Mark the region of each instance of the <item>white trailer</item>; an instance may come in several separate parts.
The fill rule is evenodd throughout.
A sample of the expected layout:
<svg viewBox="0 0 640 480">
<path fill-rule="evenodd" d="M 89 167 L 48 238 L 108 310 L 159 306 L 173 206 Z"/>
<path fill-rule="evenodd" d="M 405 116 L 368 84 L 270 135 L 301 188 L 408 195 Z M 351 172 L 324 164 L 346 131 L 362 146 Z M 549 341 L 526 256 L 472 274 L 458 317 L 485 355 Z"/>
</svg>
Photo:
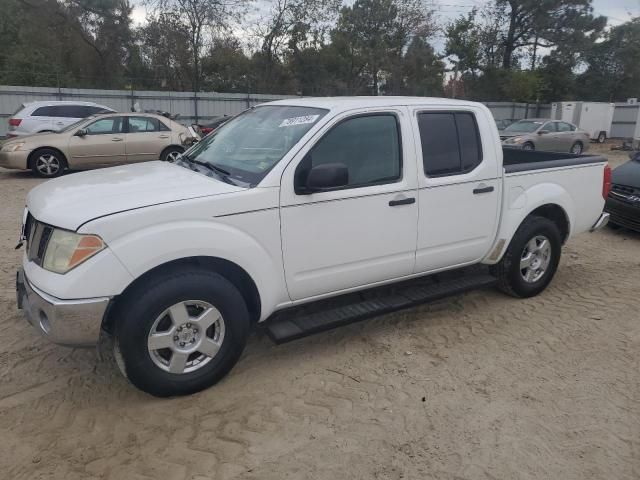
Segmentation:
<svg viewBox="0 0 640 480">
<path fill-rule="evenodd" d="M 551 114 L 551 118 L 572 123 L 576 125 L 581 129 L 589 133 L 591 139 L 603 143 L 610 135 L 611 128 L 615 107 L 615 103 L 595 102 L 579 102 L 557 102 L 552 104 Z"/>
</svg>

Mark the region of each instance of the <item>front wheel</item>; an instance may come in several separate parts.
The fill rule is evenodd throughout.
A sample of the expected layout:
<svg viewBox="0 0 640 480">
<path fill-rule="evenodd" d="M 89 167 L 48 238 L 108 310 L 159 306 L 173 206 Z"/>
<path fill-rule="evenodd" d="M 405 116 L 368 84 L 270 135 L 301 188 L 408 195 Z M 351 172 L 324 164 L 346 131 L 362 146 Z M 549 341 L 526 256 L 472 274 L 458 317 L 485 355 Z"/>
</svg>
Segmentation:
<svg viewBox="0 0 640 480">
<path fill-rule="evenodd" d="M 67 165 L 66 160 L 60 152 L 52 149 L 45 148 L 36 151 L 31 155 L 30 162 L 30 169 L 37 175 L 44 178 L 53 178 L 62 175 Z"/>
<path fill-rule="evenodd" d="M 498 279 L 498 289 L 512 296 L 523 298 L 535 296 L 544 290 L 552 280 L 559 264 L 561 253 L 561 235 L 555 223 L 546 218 L 533 216 L 526 219 L 516 232 L 506 252 L 500 262 L 491 268 L 492 272 Z"/>
<path fill-rule="evenodd" d="M 217 273 L 201 270 L 185 270 L 163 275 L 128 293 L 117 309 L 114 349 L 114 356 L 122 372 L 135 386 L 148 393 L 162 397 L 191 394 L 204 389 L 216 383 L 228 373 L 238 360 L 245 346 L 249 330 L 249 313 L 242 295 L 234 285 Z"/>
<path fill-rule="evenodd" d="M 522 146 L 523 150 L 528 151 L 535 151 L 535 147 L 533 143 L 529 142 L 527 142 Z"/>
<path fill-rule="evenodd" d="M 180 156 L 184 150 L 179 147 L 169 147 L 162 152 L 160 159 L 162 161 L 175 162 Z"/>
</svg>

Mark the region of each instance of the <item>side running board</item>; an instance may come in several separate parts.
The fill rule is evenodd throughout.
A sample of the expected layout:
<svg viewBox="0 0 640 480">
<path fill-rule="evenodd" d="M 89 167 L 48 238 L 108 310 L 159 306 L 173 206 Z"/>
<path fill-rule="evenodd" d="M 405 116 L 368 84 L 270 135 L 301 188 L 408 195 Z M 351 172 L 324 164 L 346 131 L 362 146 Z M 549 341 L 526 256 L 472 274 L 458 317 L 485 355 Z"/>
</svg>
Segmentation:
<svg viewBox="0 0 640 480">
<path fill-rule="evenodd" d="M 266 333 L 275 343 L 280 344 L 358 321 L 407 308 L 424 303 L 463 293 L 475 289 L 495 286 L 497 279 L 487 273 L 465 273 L 455 278 L 442 278 L 438 275 L 423 278 L 359 293 L 346 295 L 307 306 L 296 307 L 278 312 L 265 322 Z"/>
</svg>

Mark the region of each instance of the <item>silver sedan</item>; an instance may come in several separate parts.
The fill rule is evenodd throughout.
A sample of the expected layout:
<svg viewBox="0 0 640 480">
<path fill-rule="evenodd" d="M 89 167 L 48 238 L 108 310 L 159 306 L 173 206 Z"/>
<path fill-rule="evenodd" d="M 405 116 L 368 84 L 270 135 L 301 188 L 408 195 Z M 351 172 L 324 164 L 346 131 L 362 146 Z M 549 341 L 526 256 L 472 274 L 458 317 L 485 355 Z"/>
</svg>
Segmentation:
<svg viewBox="0 0 640 480">
<path fill-rule="evenodd" d="M 568 152 L 579 155 L 588 149 L 590 138 L 588 133 L 579 129 L 571 123 L 548 119 L 525 119 L 517 121 L 499 132 L 504 147 L 515 148 L 533 151 L 533 150 L 559 152 Z"/>
</svg>

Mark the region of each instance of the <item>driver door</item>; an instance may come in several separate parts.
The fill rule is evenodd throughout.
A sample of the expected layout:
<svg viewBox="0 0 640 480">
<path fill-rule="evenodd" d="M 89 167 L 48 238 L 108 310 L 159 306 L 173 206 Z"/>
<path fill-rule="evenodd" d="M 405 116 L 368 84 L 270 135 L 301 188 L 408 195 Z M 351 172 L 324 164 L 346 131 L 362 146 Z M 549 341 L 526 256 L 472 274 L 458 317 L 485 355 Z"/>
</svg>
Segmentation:
<svg viewBox="0 0 640 480">
<path fill-rule="evenodd" d="M 407 116 L 401 109 L 359 114 L 350 114 L 337 119 L 325 129 L 322 137 L 309 150 L 303 150 L 283 173 L 281 193 L 281 231 L 286 280 L 290 296 L 294 300 L 313 297 L 409 275 L 414 271 L 418 218 L 415 155 L 409 128 L 401 128 L 401 119 Z M 316 166 L 338 163 L 348 168 L 348 184 L 328 191 L 302 194 L 309 170 Z"/>
<path fill-rule="evenodd" d="M 125 161 L 125 138 L 123 132 L 124 121 L 123 117 L 115 116 L 97 119 L 83 128 L 87 135 L 79 136 L 74 134 L 69 140 L 70 168 L 84 169 L 115 165 Z"/>
</svg>

